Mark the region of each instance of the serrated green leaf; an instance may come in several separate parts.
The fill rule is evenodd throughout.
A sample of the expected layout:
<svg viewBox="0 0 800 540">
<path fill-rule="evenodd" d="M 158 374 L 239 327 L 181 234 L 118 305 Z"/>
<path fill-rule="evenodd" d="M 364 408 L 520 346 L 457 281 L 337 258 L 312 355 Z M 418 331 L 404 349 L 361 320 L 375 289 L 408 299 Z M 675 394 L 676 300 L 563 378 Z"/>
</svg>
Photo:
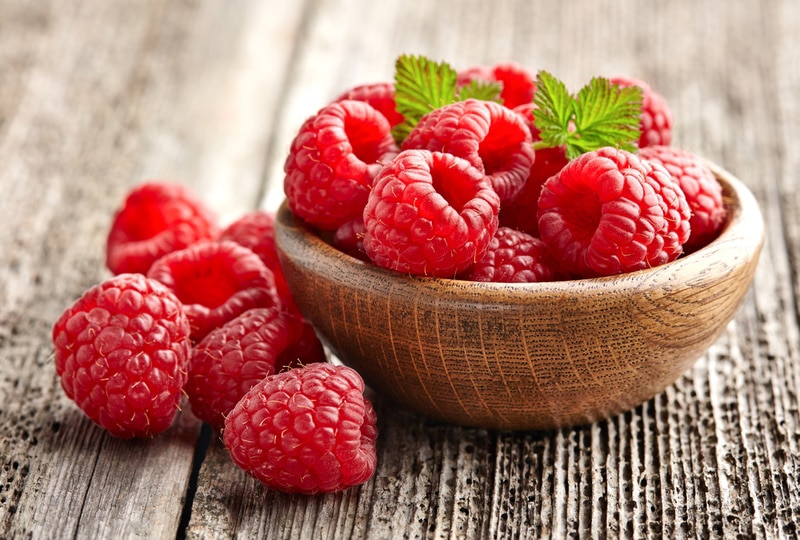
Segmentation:
<svg viewBox="0 0 800 540">
<path fill-rule="evenodd" d="M 468 99 L 476 99 L 484 101 L 491 101 L 501 103 L 502 84 L 494 81 L 471 80 L 465 85 L 459 88 L 457 97 L 457 101 L 464 101 Z"/>
<path fill-rule="evenodd" d="M 534 102 L 536 109 L 534 116 L 535 125 L 540 131 L 540 136 L 544 145 L 555 147 L 565 145 L 570 126 L 574 113 L 575 99 L 571 96 L 565 84 L 546 71 L 541 71 L 537 74 L 536 91 L 534 95 Z"/>
<path fill-rule="evenodd" d="M 604 78 L 596 77 L 581 89 L 576 97 L 570 95 L 565 85 L 549 73 L 542 71 L 537 76 L 537 89 L 533 100 L 536 106 L 535 123 L 541 134 L 542 141 L 536 144 L 537 148 L 546 147 L 565 146 L 567 158 L 572 159 L 583 153 L 607 146 L 613 146 L 635 152 L 640 134 L 641 100 L 643 91 L 638 87 L 620 87 Z"/>
<path fill-rule="evenodd" d="M 640 122 L 642 93 L 641 88 L 634 86 L 620 87 L 611 83 L 608 79 L 596 77 L 579 91 L 575 106 L 574 129 L 569 139 L 574 151 L 581 153 L 597 149 L 604 146 L 615 146 L 630 151 L 636 151 L 636 142 L 640 135 Z"/>
<path fill-rule="evenodd" d="M 398 57 L 395 64 L 395 98 L 396 110 L 403 115 L 404 121 L 393 128 L 393 136 L 399 145 L 424 115 L 445 105 L 452 103 L 456 100 L 457 84 L 457 71 L 445 62 L 435 62 L 423 56 L 405 54 Z"/>
</svg>

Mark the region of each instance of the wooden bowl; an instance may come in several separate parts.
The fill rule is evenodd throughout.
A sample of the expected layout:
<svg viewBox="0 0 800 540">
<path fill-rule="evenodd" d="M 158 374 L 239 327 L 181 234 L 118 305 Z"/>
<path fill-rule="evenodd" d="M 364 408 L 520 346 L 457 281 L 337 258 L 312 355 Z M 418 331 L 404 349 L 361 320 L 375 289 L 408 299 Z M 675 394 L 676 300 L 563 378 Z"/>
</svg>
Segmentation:
<svg viewBox="0 0 800 540">
<path fill-rule="evenodd" d="M 498 284 L 406 276 L 349 257 L 323 241 L 290 212 L 285 202 L 276 215 L 276 241 L 287 280 L 299 307 L 316 328 L 322 340 L 341 361 L 359 371 L 368 385 L 400 406 L 443 421 L 467 426 L 504 429 L 546 429 L 589 423 L 623 412 L 657 395 L 679 378 L 716 340 L 735 313 L 750 286 L 764 240 L 764 223 L 756 201 L 748 189 L 729 173 L 711 165 L 722 186 L 729 218 L 720 236 L 704 248 L 660 267 L 612 277 L 533 284 Z"/>
</svg>

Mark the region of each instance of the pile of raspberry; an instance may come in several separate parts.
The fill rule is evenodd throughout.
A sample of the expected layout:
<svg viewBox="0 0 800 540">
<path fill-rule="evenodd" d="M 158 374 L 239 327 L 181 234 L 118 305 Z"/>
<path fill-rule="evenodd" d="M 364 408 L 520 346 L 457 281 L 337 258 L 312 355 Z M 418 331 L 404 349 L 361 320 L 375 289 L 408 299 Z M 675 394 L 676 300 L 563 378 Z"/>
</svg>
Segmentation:
<svg viewBox="0 0 800 540">
<path fill-rule="evenodd" d="M 330 363 L 314 330 L 293 301 L 276 255 L 273 214 L 265 211 L 251 211 L 221 230 L 209 209 L 183 186 L 163 181 L 146 181 L 129 192 L 115 215 L 107 240 L 106 263 L 113 276 L 89 289 L 59 316 L 52 329 L 56 370 L 65 393 L 94 422 L 118 438 L 153 437 L 169 428 L 186 401 L 195 416 L 217 429 L 234 463 L 272 489 L 308 494 L 339 491 L 368 481 L 376 469 L 376 416 L 359 373 L 346 366 Z"/>
<path fill-rule="evenodd" d="M 291 211 L 340 250 L 369 263 L 406 274 L 477 281 L 508 282 L 538 282 L 614 275 L 658 266 L 703 247 L 718 235 L 726 219 L 721 187 L 713 173 L 698 156 L 671 146 L 672 116 L 665 99 L 641 79 L 609 78 L 618 87 L 637 86 L 642 89 L 641 132 L 636 153 L 606 146 L 569 160 L 563 147 L 538 147 L 539 132 L 535 125 L 535 77 L 516 63 L 504 63 L 489 67 L 473 67 L 457 74 L 461 86 L 475 80 L 501 83 L 500 102 L 468 99 L 429 111 L 400 142 L 393 135 L 392 128 L 404 120 L 395 108 L 393 83 L 361 84 L 341 95 L 308 119 L 298 131 L 285 162 L 284 191 Z"/>
</svg>

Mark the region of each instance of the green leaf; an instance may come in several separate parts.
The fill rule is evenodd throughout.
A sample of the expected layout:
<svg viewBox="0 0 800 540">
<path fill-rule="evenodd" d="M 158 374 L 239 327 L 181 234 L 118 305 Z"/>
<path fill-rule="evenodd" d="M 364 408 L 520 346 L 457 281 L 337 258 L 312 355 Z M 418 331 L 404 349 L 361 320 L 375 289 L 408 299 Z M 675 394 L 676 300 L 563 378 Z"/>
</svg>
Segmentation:
<svg viewBox="0 0 800 540">
<path fill-rule="evenodd" d="M 565 145 L 574 114 L 575 100 L 570 94 L 565 84 L 546 71 L 541 71 L 537 74 L 536 91 L 534 95 L 534 103 L 536 107 L 534 115 L 536 127 L 540 130 L 540 135 L 543 143 L 548 147 L 555 147 Z"/>
<path fill-rule="evenodd" d="M 399 145 L 424 115 L 438 108 L 456 101 L 457 89 L 457 71 L 445 62 L 435 62 L 423 56 L 409 55 L 405 54 L 398 57 L 395 64 L 395 101 L 397 111 L 404 116 L 404 121 L 393 128 L 393 135 Z"/>
<path fill-rule="evenodd" d="M 642 90 L 638 86 L 620 87 L 611 83 L 608 79 L 596 77 L 579 91 L 576 102 L 574 122 L 575 127 L 571 141 L 573 147 L 579 149 L 581 153 L 605 146 L 616 146 L 624 150 L 633 151 L 637 149 L 636 141 L 640 138 L 640 125 Z"/>
<path fill-rule="evenodd" d="M 537 88 L 534 101 L 537 107 L 535 114 L 535 123 L 541 132 L 541 143 L 537 143 L 537 148 L 546 147 L 565 146 L 567 158 L 572 159 L 583 153 L 607 146 L 612 146 L 635 152 L 640 134 L 640 126 L 642 91 L 638 86 L 620 87 L 604 78 L 596 77 L 580 90 L 576 97 L 571 96 L 563 83 L 545 71 L 537 74 Z"/>
<path fill-rule="evenodd" d="M 471 80 L 469 83 L 458 89 L 457 101 L 464 101 L 468 99 L 476 99 L 486 101 L 491 101 L 501 103 L 502 84 L 494 81 Z"/>
</svg>

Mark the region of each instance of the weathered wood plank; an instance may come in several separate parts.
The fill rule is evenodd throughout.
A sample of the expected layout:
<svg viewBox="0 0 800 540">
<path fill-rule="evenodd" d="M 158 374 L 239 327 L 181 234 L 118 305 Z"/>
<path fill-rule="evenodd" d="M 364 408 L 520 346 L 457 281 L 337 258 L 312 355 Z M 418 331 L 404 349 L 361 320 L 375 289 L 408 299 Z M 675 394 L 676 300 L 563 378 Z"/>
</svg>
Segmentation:
<svg viewBox="0 0 800 540">
<path fill-rule="evenodd" d="M 225 221 L 257 206 L 272 117 L 281 95 L 282 80 L 295 43 L 303 5 L 272 2 L 68 2 L 36 3 L 0 1 L 0 88 L 0 161 L 4 162 L 0 206 L 4 224 L 0 242 L 4 269 L 0 289 L 0 346 L 3 363 L 0 391 L 3 412 L 0 427 L 0 537 L 171 537 L 178 532 L 200 424 L 186 413 L 168 433 L 151 441 L 117 441 L 90 424 L 60 390 L 53 368 L 49 330 L 59 313 L 85 289 L 109 275 L 103 268 L 105 234 L 112 214 L 127 189 L 148 176 L 189 184 Z"/>
</svg>

